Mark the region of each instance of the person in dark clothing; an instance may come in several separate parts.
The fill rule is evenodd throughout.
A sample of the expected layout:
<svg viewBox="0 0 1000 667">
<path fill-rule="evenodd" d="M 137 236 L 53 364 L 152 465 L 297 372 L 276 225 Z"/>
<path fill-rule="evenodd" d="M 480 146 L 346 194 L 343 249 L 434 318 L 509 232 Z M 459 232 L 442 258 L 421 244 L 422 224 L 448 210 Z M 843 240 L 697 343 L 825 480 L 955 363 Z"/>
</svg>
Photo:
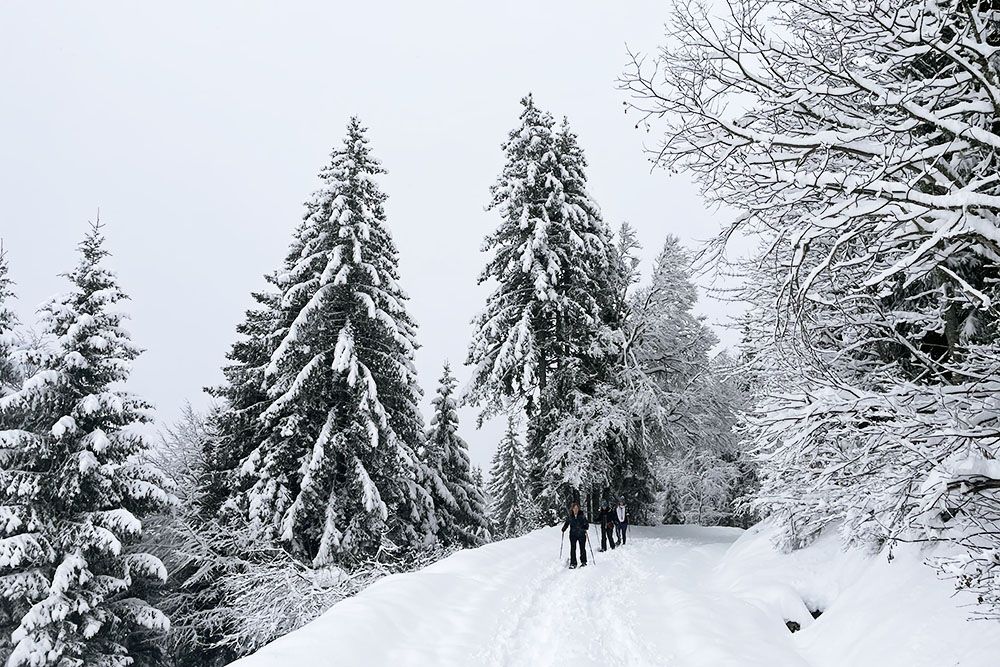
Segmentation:
<svg viewBox="0 0 1000 667">
<path fill-rule="evenodd" d="M 581 567 L 585 567 L 587 563 L 586 541 L 588 532 L 589 524 L 587 517 L 583 514 L 578 503 L 573 501 L 570 508 L 570 513 L 565 522 L 561 532 L 565 533 L 568 528 L 570 532 L 569 538 L 570 540 L 570 567 L 573 568 L 577 567 L 576 547 L 579 546 Z"/>
<path fill-rule="evenodd" d="M 601 546 L 600 551 L 603 552 L 607 550 L 608 541 L 612 550 L 616 547 L 614 531 L 615 526 L 613 509 L 612 511 L 607 500 L 603 499 L 601 502 L 601 507 L 598 515 L 598 519 L 601 530 Z"/>
<path fill-rule="evenodd" d="M 618 535 L 619 544 L 624 545 L 626 542 L 627 532 L 629 524 L 629 515 L 624 503 L 624 497 L 620 497 L 617 507 L 613 511 L 613 519 Z"/>
</svg>

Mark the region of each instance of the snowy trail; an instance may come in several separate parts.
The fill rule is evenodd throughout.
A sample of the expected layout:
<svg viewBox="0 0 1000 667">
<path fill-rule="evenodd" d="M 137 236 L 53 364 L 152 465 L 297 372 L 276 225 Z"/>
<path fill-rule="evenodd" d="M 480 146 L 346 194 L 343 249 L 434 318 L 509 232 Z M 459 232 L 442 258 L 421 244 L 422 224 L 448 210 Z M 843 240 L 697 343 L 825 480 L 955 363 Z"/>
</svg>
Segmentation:
<svg viewBox="0 0 1000 667">
<path fill-rule="evenodd" d="M 558 559 L 559 529 L 542 529 L 526 536 L 459 553 L 419 572 L 387 577 L 351 599 L 343 601 L 314 622 L 234 664 L 243 667 L 375 665 L 541 665 L 606 666 L 670 665 L 674 667 L 806 667 L 783 624 L 759 609 L 712 584 L 712 571 L 727 548 L 740 534 L 739 530 L 684 527 L 633 528 L 627 546 L 596 555 L 596 564 L 571 572 Z"/>
</svg>

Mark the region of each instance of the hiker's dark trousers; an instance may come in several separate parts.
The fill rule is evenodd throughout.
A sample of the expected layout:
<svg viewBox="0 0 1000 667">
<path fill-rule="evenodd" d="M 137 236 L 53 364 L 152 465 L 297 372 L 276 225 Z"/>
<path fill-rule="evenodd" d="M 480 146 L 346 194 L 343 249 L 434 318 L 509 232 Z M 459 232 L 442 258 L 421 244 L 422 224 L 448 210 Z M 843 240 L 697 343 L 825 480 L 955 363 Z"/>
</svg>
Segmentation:
<svg viewBox="0 0 1000 667">
<path fill-rule="evenodd" d="M 611 549 L 615 549 L 616 545 L 614 529 L 605 524 L 601 524 L 601 547 L 602 551 L 607 549 L 608 543 L 609 541 Z"/>
<path fill-rule="evenodd" d="M 586 538 L 586 533 L 578 535 L 570 534 L 570 562 L 571 566 L 577 566 L 577 557 L 576 550 L 579 546 L 580 554 L 580 561 L 583 565 L 587 565 Z"/>
<path fill-rule="evenodd" d="M 618 539 L 619 543 L 623 545 L 626 543 L 626 539 L 628 527 L 628 524 L 624 523 L 619 523 L 617 526 Z"/>
</svg>

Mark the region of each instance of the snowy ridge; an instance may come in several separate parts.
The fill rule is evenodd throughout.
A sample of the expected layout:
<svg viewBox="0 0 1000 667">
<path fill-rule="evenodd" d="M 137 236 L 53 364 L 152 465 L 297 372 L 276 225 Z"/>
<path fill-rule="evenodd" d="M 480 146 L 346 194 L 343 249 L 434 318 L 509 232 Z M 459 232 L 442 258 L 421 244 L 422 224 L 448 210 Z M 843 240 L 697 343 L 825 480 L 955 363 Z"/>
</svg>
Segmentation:
<svg viewBox="0 0 1000 667">
<path fill-rule="evenodd" d="M 893 563 L 858 552 L 841 552 L 833 535 L 788 556 L 770 548 L 770 528 L 750 530 L 669 526 L 636 529 L 626 547 L 597 555 L 597 563 L 579 571 L 567 571 L 558 560 L 559 531 L 551 528 L 459 553 L 418 572 L 387 577 L 353 598 L 340 602 L 318 620 L 235 663 L 239 667 L 382 665 L 666 665 L 673 667 L 946 667 L 988 667 L 1000 652 L 1000 629 L 993 624 L 970 622 L 948 583 L 937 580 L 914 547 L 897 547 Z M 783 621 L 797 621 L 803 629 L 792 635 Z M 809 611 L 817 608 L 826 612 L 814 621 Z"/>
</svg>

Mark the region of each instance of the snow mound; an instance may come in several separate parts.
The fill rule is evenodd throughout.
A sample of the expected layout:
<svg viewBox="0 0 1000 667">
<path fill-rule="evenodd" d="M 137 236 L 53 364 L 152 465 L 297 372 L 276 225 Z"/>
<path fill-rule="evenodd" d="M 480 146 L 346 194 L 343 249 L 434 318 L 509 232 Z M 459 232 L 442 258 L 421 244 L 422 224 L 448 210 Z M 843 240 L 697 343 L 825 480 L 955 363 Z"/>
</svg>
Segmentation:
<svg viewBox="0 0 1000 667">
<path fill-rule="evenodd" d="M 971 619 L 973 598 L 957 596 L 951 583 L 940 580 L 924 561 L 937 552 L 918 544 L 900 544 L 877 555 L 842 547 L 835 531 L 829 531 L 807 548 L 788 554 L 777 553 L 771 545 L 778 533 L 766 522 L 746 532 L 729 550 L 716 570 L 716 584 L 765 611 L 769 616 L 797 622 L 803 630 L 792 637 L 800 654 L 812 667 L 986 667 L 1000 665 L 1000 623 Z M 814 620 L 813 611 L 823 612 Z"/>
</svg>

